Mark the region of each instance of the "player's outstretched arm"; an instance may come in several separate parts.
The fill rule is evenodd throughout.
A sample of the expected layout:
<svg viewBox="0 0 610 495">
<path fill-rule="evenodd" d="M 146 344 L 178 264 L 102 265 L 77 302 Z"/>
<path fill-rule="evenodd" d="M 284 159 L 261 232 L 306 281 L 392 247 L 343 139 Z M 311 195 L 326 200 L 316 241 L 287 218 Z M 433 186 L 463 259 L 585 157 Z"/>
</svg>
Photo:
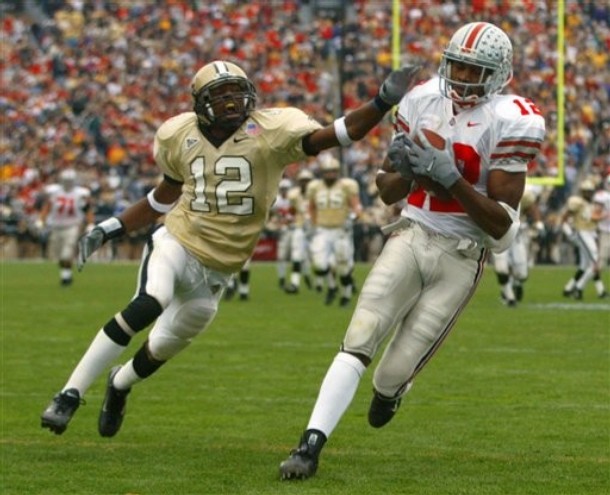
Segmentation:
<svg viewBox="0 0 610 495">
<path fill-rule="evenodd" d="M 181 184 L 174 183 L 163 180 L 156 188 L 149 193 L 147 197 L 140 200 L 125 210 L 121 215 L 104 220 L 95 226 L 92 230 L 81 237 L 78 243 L 77 267 L 80 272 L 89 257 L 107 241 L 120 237 L 126 233 L 136 230 L 151 224 L 164 214 L 169 212 L 181 194 Z"/>
<path fill-rule="evenodd" d="M 413 84 L 421 66 L 408 65 L 392 72 L 380 86 L 378 93 L 374 99 L 362 105 L 345 116 L 336 119 L 333 124 L 318 130 L 307 136 L 303 140 L 303 149 L 309 155 L 315 155 L 324 150 L 338 146 L 346 146 L 365 137 L 367 133 L 375 127 L 389 110 L 399 102 Z"/>
</svg>

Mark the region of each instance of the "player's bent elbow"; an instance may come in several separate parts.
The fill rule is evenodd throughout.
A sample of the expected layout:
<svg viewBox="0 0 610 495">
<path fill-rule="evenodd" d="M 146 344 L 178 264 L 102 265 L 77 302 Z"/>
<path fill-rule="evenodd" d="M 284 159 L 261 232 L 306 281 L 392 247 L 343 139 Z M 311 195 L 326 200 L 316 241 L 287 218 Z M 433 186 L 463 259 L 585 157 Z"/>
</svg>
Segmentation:
<svg viewBox="0 0 610 495">
<path fill-rule="evenodd" d="M 518 233 L 520 226 L 520 220 L 516 218 L 510 225 L 508 229 L 501 237 L 497 239 L 491 236 L 488 236 L 488 245 L 492 252 L 496 253 L 500 253 L 508 249 L 515 239 Z"/>
</svg>

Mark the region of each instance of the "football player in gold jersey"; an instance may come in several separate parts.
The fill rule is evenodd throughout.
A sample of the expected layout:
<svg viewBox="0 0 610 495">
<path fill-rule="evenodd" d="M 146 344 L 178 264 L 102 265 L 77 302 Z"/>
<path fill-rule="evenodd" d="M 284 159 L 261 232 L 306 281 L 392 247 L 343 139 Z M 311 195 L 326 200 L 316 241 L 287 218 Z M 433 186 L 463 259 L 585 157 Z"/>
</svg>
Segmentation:
<svg viewBox="0 0 610 495">
<path fill-rule="evenodd" d="M 107 241 L 153 223 L 162 215 L 166 215 L 165 223 L 152 234 L 144 251 L 135 295 L 123 310 L 117 313 L 101 328 L 60 392 L 56 395 L 42 414 L 41 425 L 57 434 L 62 434 L 93 381 L 124 351 L 134 335 L 154 323 L 147 339 L 129 362 L 111 369 L 98 423 L 99 434 L 110 438 L 118 432 L 123 420 L 127 396 L 133 385 L 151 375 L 162 365 L 189 345 L 193 338 L 205 330 L 215 317 L 219 302 L 232 274 L 238 272 L 251 256 L 278 190 L 278 185 L 285 167 L 329 148 L 348 145 L 364 137 L 401 98 L 411 84 L 419 68 L 410 66 L 392 72 L 382 84 L 375 98 L 325 127 L 298 109 L 292 107 L 256 109 L 256 89 L 244 71 L 232 62 L 214 61 L 202 67 L 192 79 L 191 89 L 195 111 L 180 114 L 168 120 L 157 130 L 154 141 L 154 156 L 164 178 L 147 196 L 121 213 L 98 224 L 79 241 L 78 267 L 82 268 L 88 258 Z"/>
<path fill-rule="evenodd" d="M 309 235 L 311 231 L 311 221 L 309 215 L 309 203 L 306 196 L 307 186 L 314 177 L 310 169 L 304 168 L 297 175 L 297 182 L 299 183 L 288 192 L 288 197 L 290 208 L 294 216 L 293 226 L 291 235 L 290 250 L 291 271 L 289 284 L 285 288 L 285 292 L 289 294 L 298 294 L 300 287 L 301 276 L 303 276 L 306 286 L 311 289 L 312 285 L 310 276 L 311 266 L 309 252 Z"/>
<path fill-rule="evenodd" d="M 594 207 L 592 200 L 595 192 L 595 183 L 590 179 L 585 179 L 579 186 L 579 195 L 569 196 L 565 211 L 562 217 L 562 230 L 569 241 L 573 243 L 578 252 L 578 269 L 565 285 L 563 291 L 565 297 L 573 297 L 579 300 L 583 298 L 583 291 L 587 283 L 592 280 L 598 297 L 602 298 L 609 297 L 600 274 L 599 251 L 597 241 L 597 226 L 602 217 L 602 212 Z"/>
<path fill-rule="evenodd" d="M 306 193 L 310 203 L 310 216 L 314 234 L 310 246 L 313 265 L 317 280 L 316 285 L 327 281 L 326 305 L 332 304 L 338 292 L 335 276 L 338 275 L 342 290 L 340 305 L 345 306 L 350 302 L 353 291 L 354 245 L 352 227 L 355 220 L 360 216 L 362 209 L 359 197 L 359 185 L 354 179 L 340 176 L 340 165 L 338 160 L 330 154 L 324 154 L 319 157 L 321 178 L 313 181 L 309 184 Z"/>
</svg>

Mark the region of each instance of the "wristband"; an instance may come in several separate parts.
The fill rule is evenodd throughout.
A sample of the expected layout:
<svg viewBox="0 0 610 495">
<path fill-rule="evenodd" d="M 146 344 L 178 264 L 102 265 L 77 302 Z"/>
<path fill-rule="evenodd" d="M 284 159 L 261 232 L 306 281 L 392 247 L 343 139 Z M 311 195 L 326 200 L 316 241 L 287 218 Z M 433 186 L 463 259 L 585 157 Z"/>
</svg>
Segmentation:
<svg viewBox="0 0 610 495">
<path fill-rule="evenodd" d="M 391 109 L 394 106 L 384 101 L 378 93 L 373 100 L 374 105 L 378 108 L 378 110 L 384 113 L 385 113 Z"/>
<path fill-rule="evenodd" d="M 168 204 L 164 204 L 157 201 L 154 197 L 154 193 L 155 189 L 152 189 L 147 195 L 148 202 L 152 209 L 160 213 L 164 214 L 170 212 L 173 207 L 176 203 Z"/>
<path fill-rule="evenodd" d="M 344 117 L 339 118 L 334 121 L 334 128 L 337 139 L 342 146 L 348 146 L 354 142 L 350 137 L 347 130 L 345 122 L 345 115 Z"/>
<path fill-rule="evenodd" d="M 116 238 L 122 236 L 125 232 L 125 228 L 123 223 L 118 217 L 112 217 L 106 220 L 105 220 L 99 224 L 95 227 L 101 229 L 104 234 L 104 241 Z"/>
</svg>

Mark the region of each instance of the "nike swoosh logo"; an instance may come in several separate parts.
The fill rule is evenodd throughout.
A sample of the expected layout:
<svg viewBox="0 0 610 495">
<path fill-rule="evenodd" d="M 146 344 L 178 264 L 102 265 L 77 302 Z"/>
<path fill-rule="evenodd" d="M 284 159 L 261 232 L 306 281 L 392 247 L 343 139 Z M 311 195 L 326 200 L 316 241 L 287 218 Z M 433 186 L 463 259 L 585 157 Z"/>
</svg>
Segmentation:
<svg viewBox="0 0 610 495">
<path fill-rule="evenodd" d="M 234 143 L 238 143 L 245 140 L 249 139 L 249 137 L 247 136 L 243 137 L 239 137 L 241 138 L 235 137 L 234 138 Z"/>
<path fill-rule="evenodd" d="M 480 125 L 480 123 L 474 122 L 470 122 L 470 120 L 467 124 L 467 127 L 472 127 Z"/>
</svg>

